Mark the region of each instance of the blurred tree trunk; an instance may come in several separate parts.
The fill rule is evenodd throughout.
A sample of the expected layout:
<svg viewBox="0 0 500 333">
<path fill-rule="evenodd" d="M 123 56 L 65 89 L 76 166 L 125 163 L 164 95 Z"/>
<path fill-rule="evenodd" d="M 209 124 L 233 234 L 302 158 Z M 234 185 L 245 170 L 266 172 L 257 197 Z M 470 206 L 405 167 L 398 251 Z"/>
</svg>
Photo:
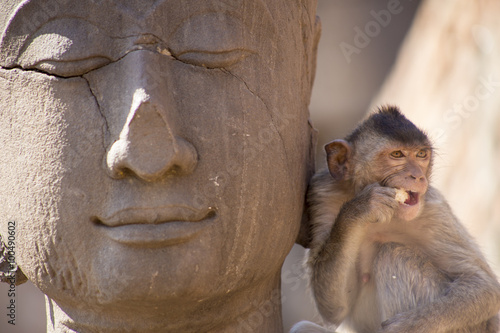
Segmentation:
<svg viewBox="0 0 500 333">
<path fill-rule="evenodd" d="M 427 0 L 422 2 L 412 27 L 403 45 L 394 68 L 372 104 L 377 105 L 387 103 L 399 105 L 404 113 L 418 125 L 427 130 L 437 149 L 432 183 L 444 193 L 456 214 L 476 238 L 496 272 L 500 273 L 500 22 L 500 0 Z"/>
</svg>

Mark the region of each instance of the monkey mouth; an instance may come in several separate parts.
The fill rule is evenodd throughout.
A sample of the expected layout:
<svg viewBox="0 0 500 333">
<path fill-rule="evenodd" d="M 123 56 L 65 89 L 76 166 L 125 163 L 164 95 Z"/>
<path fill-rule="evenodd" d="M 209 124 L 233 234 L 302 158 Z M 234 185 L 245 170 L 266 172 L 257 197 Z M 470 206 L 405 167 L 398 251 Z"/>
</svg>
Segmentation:
<svg viewBox="0 0 500 333">
<path fill-rule="evenodd" d="M 404 202 L 405 205 L 412 206 L 418 204 L 419 200 L 419 193 L 408 190 L 409 191 L 405 191 L 408 193 L 408 197 Z"/>
</svg>

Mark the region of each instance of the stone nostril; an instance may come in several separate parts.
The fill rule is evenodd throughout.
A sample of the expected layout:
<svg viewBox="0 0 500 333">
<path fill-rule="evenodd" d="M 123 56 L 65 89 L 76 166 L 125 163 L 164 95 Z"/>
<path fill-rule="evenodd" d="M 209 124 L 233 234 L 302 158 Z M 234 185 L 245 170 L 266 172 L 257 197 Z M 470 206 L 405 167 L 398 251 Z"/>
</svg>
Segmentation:
<svg viewBox="0 0 500 333">
<path fill-rule="evenodd" d="M 154 143 L 163 146 L 159 153 L 158 148 L 144 147 L 134 147 L 134 143 L 128 140 L 119 140 L 113 144 L 106 157 L 106 163 L 110 176 L 115 179 L 120 179 L 134 175 L 149 182 L 155 181 L 163 178 L 166 174 L 179 175 L 184 175 L 193 172 L 196 167 L 198 159 L 197 151 L 192 144 L 180 137 L 174 137 L 173 140 Z"/>
</svg>

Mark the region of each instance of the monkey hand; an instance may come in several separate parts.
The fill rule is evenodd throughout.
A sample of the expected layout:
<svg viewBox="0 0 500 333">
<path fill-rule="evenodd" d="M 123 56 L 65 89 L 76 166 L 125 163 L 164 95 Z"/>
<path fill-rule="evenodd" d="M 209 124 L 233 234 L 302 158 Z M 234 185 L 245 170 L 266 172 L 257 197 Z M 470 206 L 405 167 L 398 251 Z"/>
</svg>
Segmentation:
<svg viewBox="0 0 500 333">
<path fill-rule="evenodd" d="M 384 223 L 390 221 L 399 205 L 398 201 L 395 199 L 396 193 L 396 189 L 389 187 L 384 187 L 377 183 L 373 183 L 365 187 L 358 195 L 355 200 L 361 209 L 363 210 L 364 220 L 374 223 Z"/>
</svg>

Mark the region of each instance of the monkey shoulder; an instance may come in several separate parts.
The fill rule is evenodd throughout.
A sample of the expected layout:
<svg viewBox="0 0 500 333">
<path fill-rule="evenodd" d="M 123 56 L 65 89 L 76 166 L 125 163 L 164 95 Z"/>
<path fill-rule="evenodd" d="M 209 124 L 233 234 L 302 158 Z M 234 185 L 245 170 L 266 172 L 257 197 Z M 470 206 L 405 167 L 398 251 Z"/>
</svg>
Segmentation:
<svg viewBox="0 0 500 333">
<path fill-rule="evenodd" d="M 336 212 L 335 215 L 336 215 L 345 201 L 349 200 L 349 186 L 345 184 L 345 181 L 336 181 L 332 178 L 327 170 L 322 170 L 315 174 L 312 179 L 309 187 L 307 199 L 308 205 L 313 218 L 319 215 L 332 212 Z"/>
<path fill-rule="evenodd" d="M 422 213 L 418 219 L 422 220 L 426 220 L 435 221 L 435 223 L 444 224 L 446 225 L 451 224 L 461 224 L 457 218 L 454 214 L 450 206 L 444 196 L 439 190 L 432 186 L 429 186 L 424 201 L 424 208 Z"/>
<path fill-rule="evenodd" d="M 462 262 L 476 261 L 478 259 L 484 262 L 484 258 L 476 242 L 464 224 L 456 217 L 441 191 L 429 186 L 424 207 L 424 211 L 419 218 L 422 229 L 425 228 L 427 237 L 426 242 L 434 247 L 434 252 L 439 254 L 440 259 L 445 260 L 445 264 L 449 265 L 450 259 L 447 257 L 461 258 Z M 463 266 L 456 264 L 459 267 Z"/>
<path fill-rule="evenodd" d="M 426 204 L 440 206 L 444 205 L 449 206 L 443 194 L 436 188 L 430 185 L 429 186 L 427 192 L 425 195 L 425 200 Z"/>
<path fill-rule="evenodd" d="M 307 198 L 308 214 L 311 229 L 312 239 L 310 247 L 313 253 L 321 247 L 328 237 L 342 205 L 350 199 L 350 189 L 352 186 L 344 181 L 335 181 L 327 169 L 317 172 L 313 177 L 309 186 Z"/>
</svg>

